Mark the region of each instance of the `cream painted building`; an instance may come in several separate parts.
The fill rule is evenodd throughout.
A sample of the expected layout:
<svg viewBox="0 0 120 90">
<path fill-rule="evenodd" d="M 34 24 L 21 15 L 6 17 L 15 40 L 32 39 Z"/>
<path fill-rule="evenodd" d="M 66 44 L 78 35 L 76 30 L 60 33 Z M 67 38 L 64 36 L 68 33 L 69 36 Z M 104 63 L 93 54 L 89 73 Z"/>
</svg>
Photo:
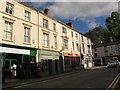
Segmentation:
<svg viewBox="0 0 120 90">
<path fill-rule="evenodd" d="M 92 43 L 90 39 L 86 37 L 81 34 L 80 33 L 80 38 L 81 42 L 80 40 L 81 50 L 81 56 L 82 64 L 84 65 L 84 69 L 85 68 L 93 67 L 93 60 L 92 47 Z"/>
<path fill-rule="evenodd" d="M 4 67 L 7 69 L 11 69 L 10 68 L 13 63 L 21 64 L 20 65 L 27 61 L 30 61 L 33 57 L 37 64 L 41 66 L 41 72 L 43 72 L 43 75 L 66 71 L 70 70 L 74 68 L 79 68 L 79 67 L 81 63 L 80 58 L 81 58 L 80 47 L 82 45 L 81 38 L 81 33 L 74 29 L 73 23 L 69 22 L 65 24 L 51 17 L 49 9 L 45 9 L 44 12 L 41 12 L 25 4 L 26 3 L 17 2 L 14 0 L 4 0 L 4 2 L 0 2 L 0 33 L 1 31 L 0 38 L 0 42 L 1 46 L 0 49 L 0 53 L 2 53 L 4 63 Z M 85 56 L 84 63 L 85 67 L 90 67 L 92 66 L 91 53 L 92 53 L 91 48 L 91 41 L 84 36 L 85 40 L 84 44 L 85 46 L 85 52 L 83 53 Z M 86 58 L 88 63 L 86 66 Z M 89 44 L 88 45 L 87 40 L 89 40 Z"/>
</svg>

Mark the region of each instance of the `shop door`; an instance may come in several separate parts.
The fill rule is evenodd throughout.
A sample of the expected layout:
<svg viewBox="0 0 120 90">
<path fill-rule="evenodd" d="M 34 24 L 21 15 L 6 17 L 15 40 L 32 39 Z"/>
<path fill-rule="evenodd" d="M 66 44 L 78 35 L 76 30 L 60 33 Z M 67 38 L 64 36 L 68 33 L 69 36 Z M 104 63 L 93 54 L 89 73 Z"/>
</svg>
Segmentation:
<svg viewBox="0 0 120 90">
<path fill-rule="evenodd" d="M 11 69 L 11 65 L 12 67 L 15 62 L 16 65 L 16 59 L 5 59 L 4 64 L 4 68 L 10 70 Z"/>
</svg>

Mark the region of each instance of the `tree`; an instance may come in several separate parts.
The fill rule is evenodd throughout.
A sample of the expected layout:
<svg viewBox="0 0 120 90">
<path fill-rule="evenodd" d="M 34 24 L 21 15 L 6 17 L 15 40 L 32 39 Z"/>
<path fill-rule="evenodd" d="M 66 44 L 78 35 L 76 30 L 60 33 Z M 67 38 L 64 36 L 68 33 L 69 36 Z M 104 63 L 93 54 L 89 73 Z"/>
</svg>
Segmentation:
<svg viewBox="0 0 120 90">
<path fill-rule="evenodd" d="M 108 30 L 100 26 L 99 26 L 95 28 L 86 33 L 85 36 L 89 37 L 94 44 L 98 44 L 110 42 L 110 34 Z"/>
<path fill-rule="evenodd" d="M 110 32 L 111 41 L 120 41 L 120 13 L 116 12 L 112 12 L 110 17 L 107 18 L 105 22 L 106 22 L 106 25 L 108 29 Z"/>
</svg>

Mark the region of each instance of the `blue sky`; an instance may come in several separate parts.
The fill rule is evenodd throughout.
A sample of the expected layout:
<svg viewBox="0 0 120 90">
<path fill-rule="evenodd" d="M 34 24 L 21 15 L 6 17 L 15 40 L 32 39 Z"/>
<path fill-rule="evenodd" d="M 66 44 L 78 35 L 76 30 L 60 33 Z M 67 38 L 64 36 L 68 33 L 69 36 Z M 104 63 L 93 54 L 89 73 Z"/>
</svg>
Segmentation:
<svg viewBox="0 0 120 90">
<path fill-rule="evenodd" d="M 39 2 L 40 1 L 38 0 L 38 2 L 33 2 L 29 2 L 29 4 L 41 11 L 43 11 L 44 8 L 49 8 L 51 12 L 51 17 L 53 17 L 57 19 L 58 20 L 62 21 L 64 23 L 68 23 L 66 22 L 72 21 L 74 25 L 74 28 L 78 30 L 79 31 L 84 34 L 85 33 L 94 28 L 98 26 L 104 26 L 102 27 L 106 28 L 105 24 L 105 20 L 109 15 L 110 17 L 111 12 L 116 11 L 118 11 L 118 3 L 116 2 Z"/>
</svg>

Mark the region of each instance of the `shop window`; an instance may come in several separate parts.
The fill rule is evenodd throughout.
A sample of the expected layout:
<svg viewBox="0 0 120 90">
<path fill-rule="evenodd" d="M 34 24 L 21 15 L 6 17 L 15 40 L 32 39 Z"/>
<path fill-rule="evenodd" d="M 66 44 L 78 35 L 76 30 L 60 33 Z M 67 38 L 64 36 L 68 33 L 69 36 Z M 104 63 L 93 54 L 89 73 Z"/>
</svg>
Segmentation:
<svg viewBox="0 0 120 90">
<path fill-rule="evenodd" d="M 10 67 L 10 61 L 6 60 L 5 63 L 4 69 L 5 67 L 5 69 L 9 69 Z"/>
</svg>

